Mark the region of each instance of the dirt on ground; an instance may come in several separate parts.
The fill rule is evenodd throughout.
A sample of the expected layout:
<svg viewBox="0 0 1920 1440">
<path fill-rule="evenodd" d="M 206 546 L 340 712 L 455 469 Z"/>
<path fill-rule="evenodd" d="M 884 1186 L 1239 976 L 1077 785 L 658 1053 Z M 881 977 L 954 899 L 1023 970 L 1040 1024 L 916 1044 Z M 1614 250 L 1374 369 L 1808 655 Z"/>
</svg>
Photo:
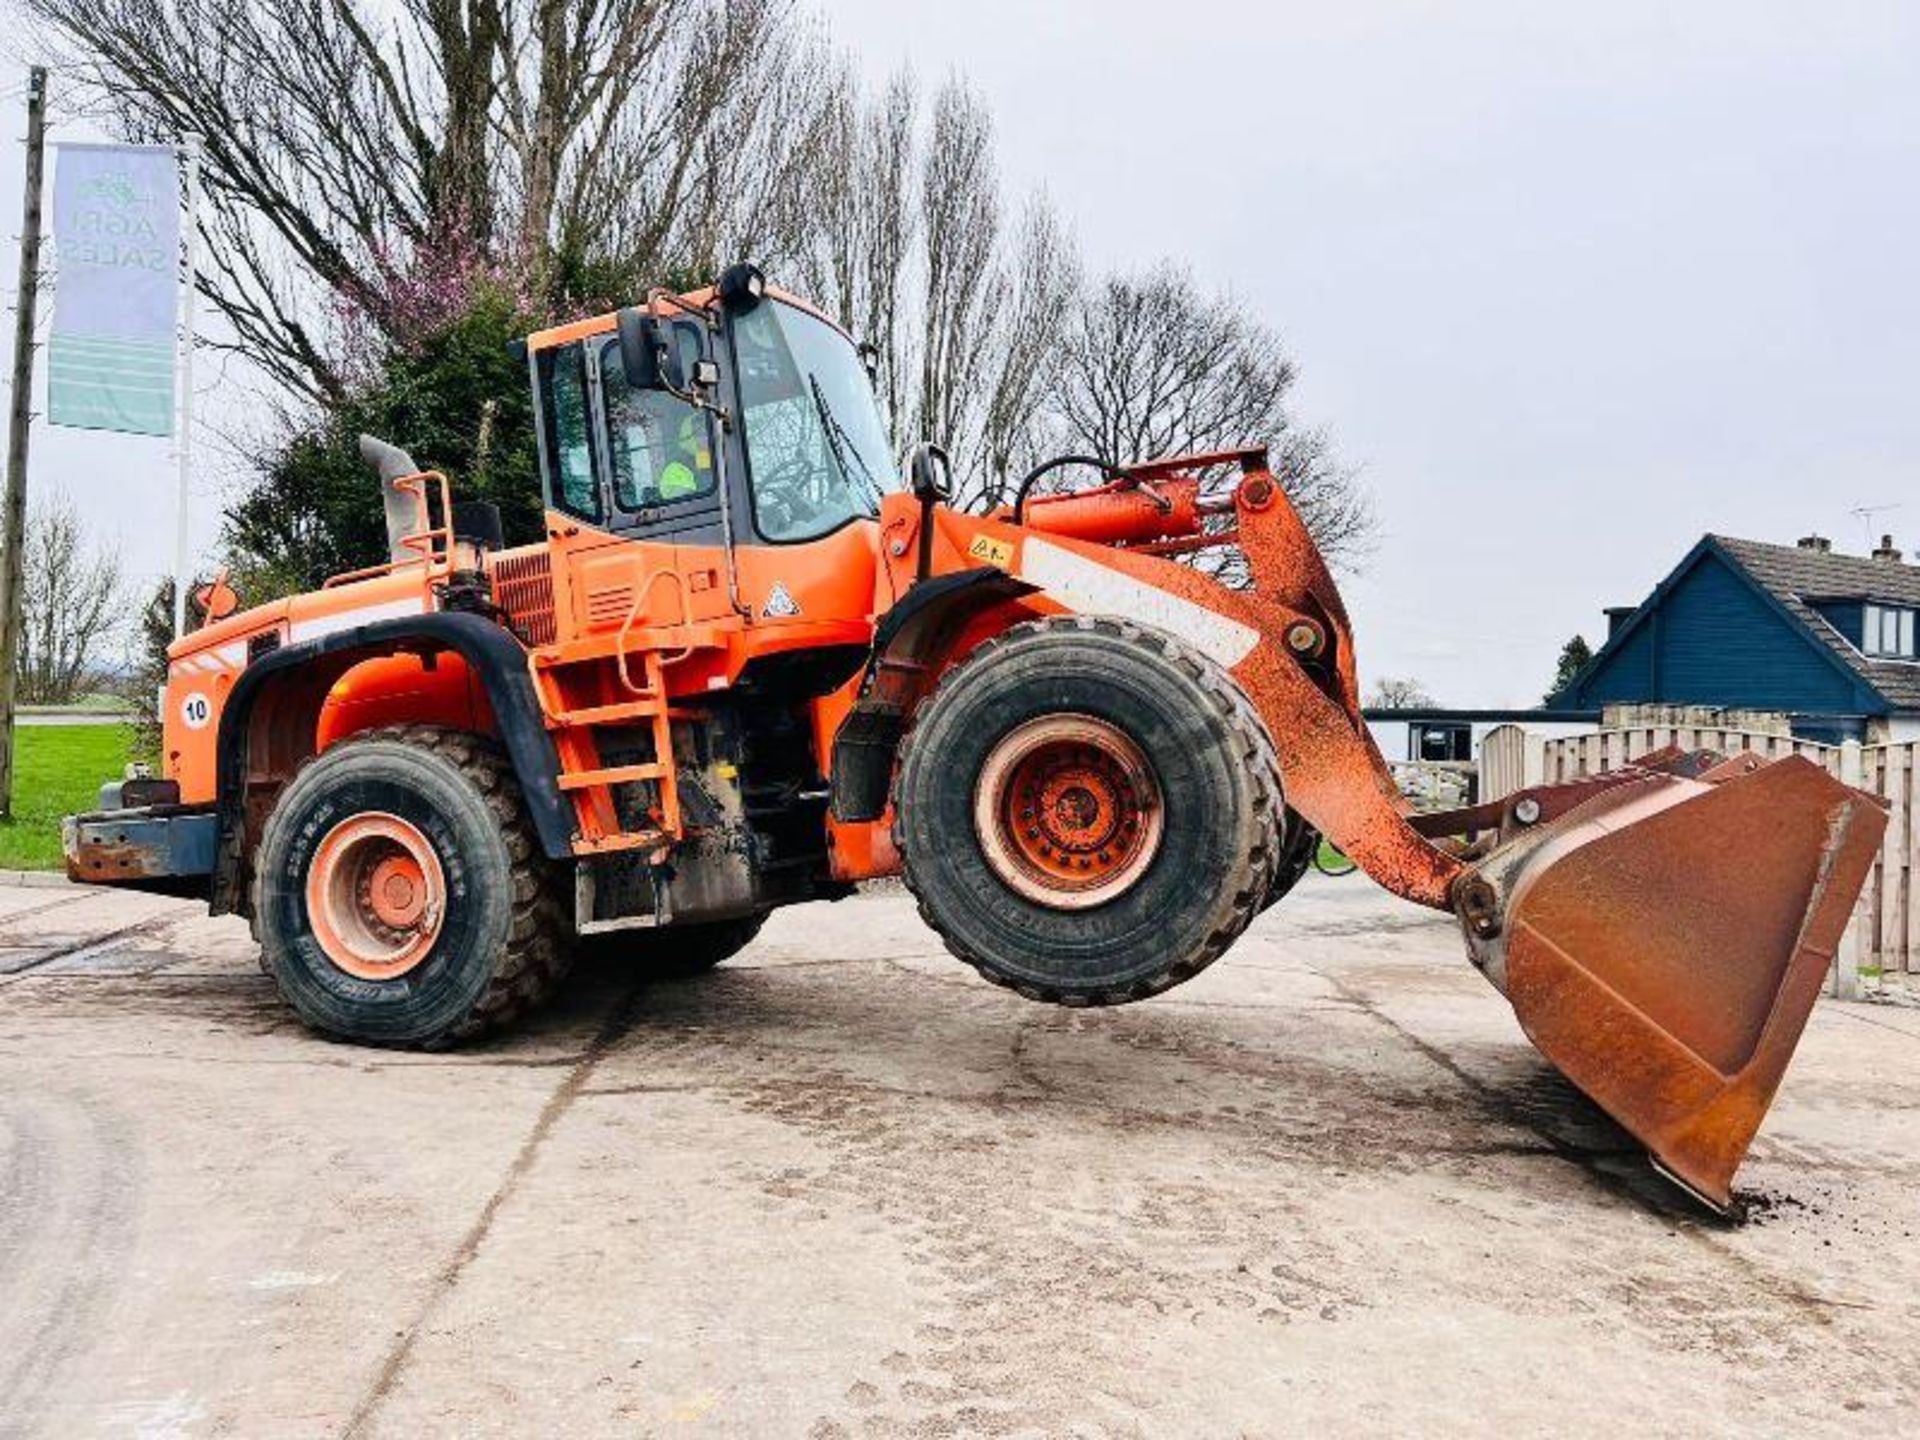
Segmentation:
<svg viewBox="0 0 1920 1440">
<path fill-rule="evenodd" d="M 1040 1008 L 983 983 L 947 956 L 902 895 L 879 894 L 777 914 L 755 946 L 709 977 L 660 983 L 613 957 L 583 968 L 554 1008 L 519 1034 L 451 1056 L 374 1052 L 313 1039 L 282 1009 L 243 925 L 164 898 L 60 888 L 0 890 L 0 1435 L 664 1435 L 860 1437 L 977 1435 L 1900 1434 L 1920 1429 L 1920 1381 L 1905 1339 L 1920 1321 L 1920 1011 L 1824 1001 L 1742 1177 L 1739 1218 L 1709 1217 L 1652 1175 L 1635 1145 L 1536 1056 L 1501 1000 L 1462 959 L 1456 930 L 1356 880 L 1314 876 L 1204 976 L 1166 997 L 1112 1012 Z"/>
</svg>

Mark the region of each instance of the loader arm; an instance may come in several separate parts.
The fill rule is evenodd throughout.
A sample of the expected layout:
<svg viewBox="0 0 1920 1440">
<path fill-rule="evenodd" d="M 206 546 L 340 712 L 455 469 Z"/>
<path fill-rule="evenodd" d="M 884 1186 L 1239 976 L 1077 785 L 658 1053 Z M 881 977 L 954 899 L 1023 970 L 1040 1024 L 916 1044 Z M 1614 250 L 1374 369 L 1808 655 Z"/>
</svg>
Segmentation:
<svg viewBox="0 0 1920 1440">
<path fill-rule="evenodd" d="M 1057 608 L 1121 615 L 1179 633 L 1224 665 L 1265 722 L 1279 761 L 1288 803 L 1387 890 L 1427 907 L 1448 910 L 1467 865 L 1410 825 L 1406 805 L 1362 718 L 1353 639 L 1343 601 L 1319 550 L 1268 468 L 1264 448 L 1186 456 L 1129 468 L 1124 478 L 1093 491 L 1033 500 L 1017 526 L 1005 508 L 985 517 L 935 510 L 935 570 L 999 565 Z M 1234 590 L 1175 557 L 1200 545 L 1236 547 L 1245 557 L 1252 587 Z M 1202 473 L 1237 465 L 1239 480 L 1225 493 L 1206 494 Z M 910 570 L 894 557 L 902 594 L 912 585 Z"/>
<path fill-rule="evenodd" d="M 1732 1179 L 1778 1087 L 1876 853 L 1887 819 L 1884 805 L 1806 761 L 1663 754 L 1607 775 L 1522 792 L 1495 805 L 1414 817 L 1363 721 L 1351 627 L 1330 570 L 1258 448 L 1183 457 L 1132 467 L 1098 490 L 1041 499 L 983 517 L 900 505 L 883 521 L 897 594 L 912 587 L 918 523 L 934 527 L 925 562 L 936 573 L 996 566 L 1031 590 L 1028 602 L 1043 608 L 1120 616 L 1169 630 L 1225 667 L 1267 727 L 1287 802 L 1388 891 L 1460 917 L 1471 961 L 1507 996 L 1529 1038 L 1552 1063 L 1647 1146 L 1662 1172 L 1717 1209 L 1730 1204 Z M 1177 558 L 1217 546 L 1238 550 L 1250 584 L 1234 589 Z"/>
</svg>

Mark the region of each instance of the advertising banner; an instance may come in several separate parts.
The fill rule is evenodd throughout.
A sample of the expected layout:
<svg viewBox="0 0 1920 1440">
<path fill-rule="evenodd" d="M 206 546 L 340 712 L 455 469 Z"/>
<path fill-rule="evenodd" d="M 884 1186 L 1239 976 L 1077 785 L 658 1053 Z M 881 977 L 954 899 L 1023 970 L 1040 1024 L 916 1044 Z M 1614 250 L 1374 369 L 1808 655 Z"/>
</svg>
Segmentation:
<svg viewBox="0 0 1920 1440">
<path fill-rule="evenodd" d="M 180 198 L 178 158 L 172 147 L 62 144 L 59 148 L 53 200 L 56 294 L 49 354 L 49 421 L 54 425 L 158 436 L 172 435 L 175 422 L 175 370 L 180 309 Z"/>
</svg>

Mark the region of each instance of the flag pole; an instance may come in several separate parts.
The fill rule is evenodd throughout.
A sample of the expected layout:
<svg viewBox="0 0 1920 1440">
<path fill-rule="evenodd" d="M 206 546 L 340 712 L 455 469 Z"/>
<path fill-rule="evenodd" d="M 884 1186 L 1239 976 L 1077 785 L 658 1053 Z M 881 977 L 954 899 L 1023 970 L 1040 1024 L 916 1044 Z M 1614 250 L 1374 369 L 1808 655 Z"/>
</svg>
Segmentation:
<svg viewBox="0 0 1920 1440">
<path fill-rule="evenodd" d="M 10 816 L 13 790 L 16 670 L 22 607 L 26 475 L 31 427 L 31 396 L 41 236 L 47 69 L 36 65 L 29 70 L 24 210 L 21 237 L 4 505 L 4 534 L 0 536 L 0 817 Z"/>
<path fill-rule="evenodd" d="M 187 591 L 191 561 L 189 516 L 193 393 L 193 362 L 196 309 L 197 218 L 199 193 L 200 142 L 198 135 L 187 134 L 179 147 L 185 173 L 184 266 L 179 365 L 179 396 L 176 447 L 178 467 L 174 569 L 173 632 L 177 640 L 186 633 Z"/>
</svg>

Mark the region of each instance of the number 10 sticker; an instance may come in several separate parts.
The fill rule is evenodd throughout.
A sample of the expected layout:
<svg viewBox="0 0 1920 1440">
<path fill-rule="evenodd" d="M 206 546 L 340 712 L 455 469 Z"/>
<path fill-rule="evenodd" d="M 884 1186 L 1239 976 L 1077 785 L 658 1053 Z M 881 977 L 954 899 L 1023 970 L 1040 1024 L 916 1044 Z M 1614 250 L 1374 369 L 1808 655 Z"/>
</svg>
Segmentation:
<svg viewBox="0 0 1920 1440">
<path fill-rule="evenodd" d="M 184 724 L 191 730 L 198 730 L 206 727 L 211 720 L 212 708 L 207 696 L 200 692 L 194 692 L 187 695 L 181 703 L 181 717 Z"/>
</svg>

